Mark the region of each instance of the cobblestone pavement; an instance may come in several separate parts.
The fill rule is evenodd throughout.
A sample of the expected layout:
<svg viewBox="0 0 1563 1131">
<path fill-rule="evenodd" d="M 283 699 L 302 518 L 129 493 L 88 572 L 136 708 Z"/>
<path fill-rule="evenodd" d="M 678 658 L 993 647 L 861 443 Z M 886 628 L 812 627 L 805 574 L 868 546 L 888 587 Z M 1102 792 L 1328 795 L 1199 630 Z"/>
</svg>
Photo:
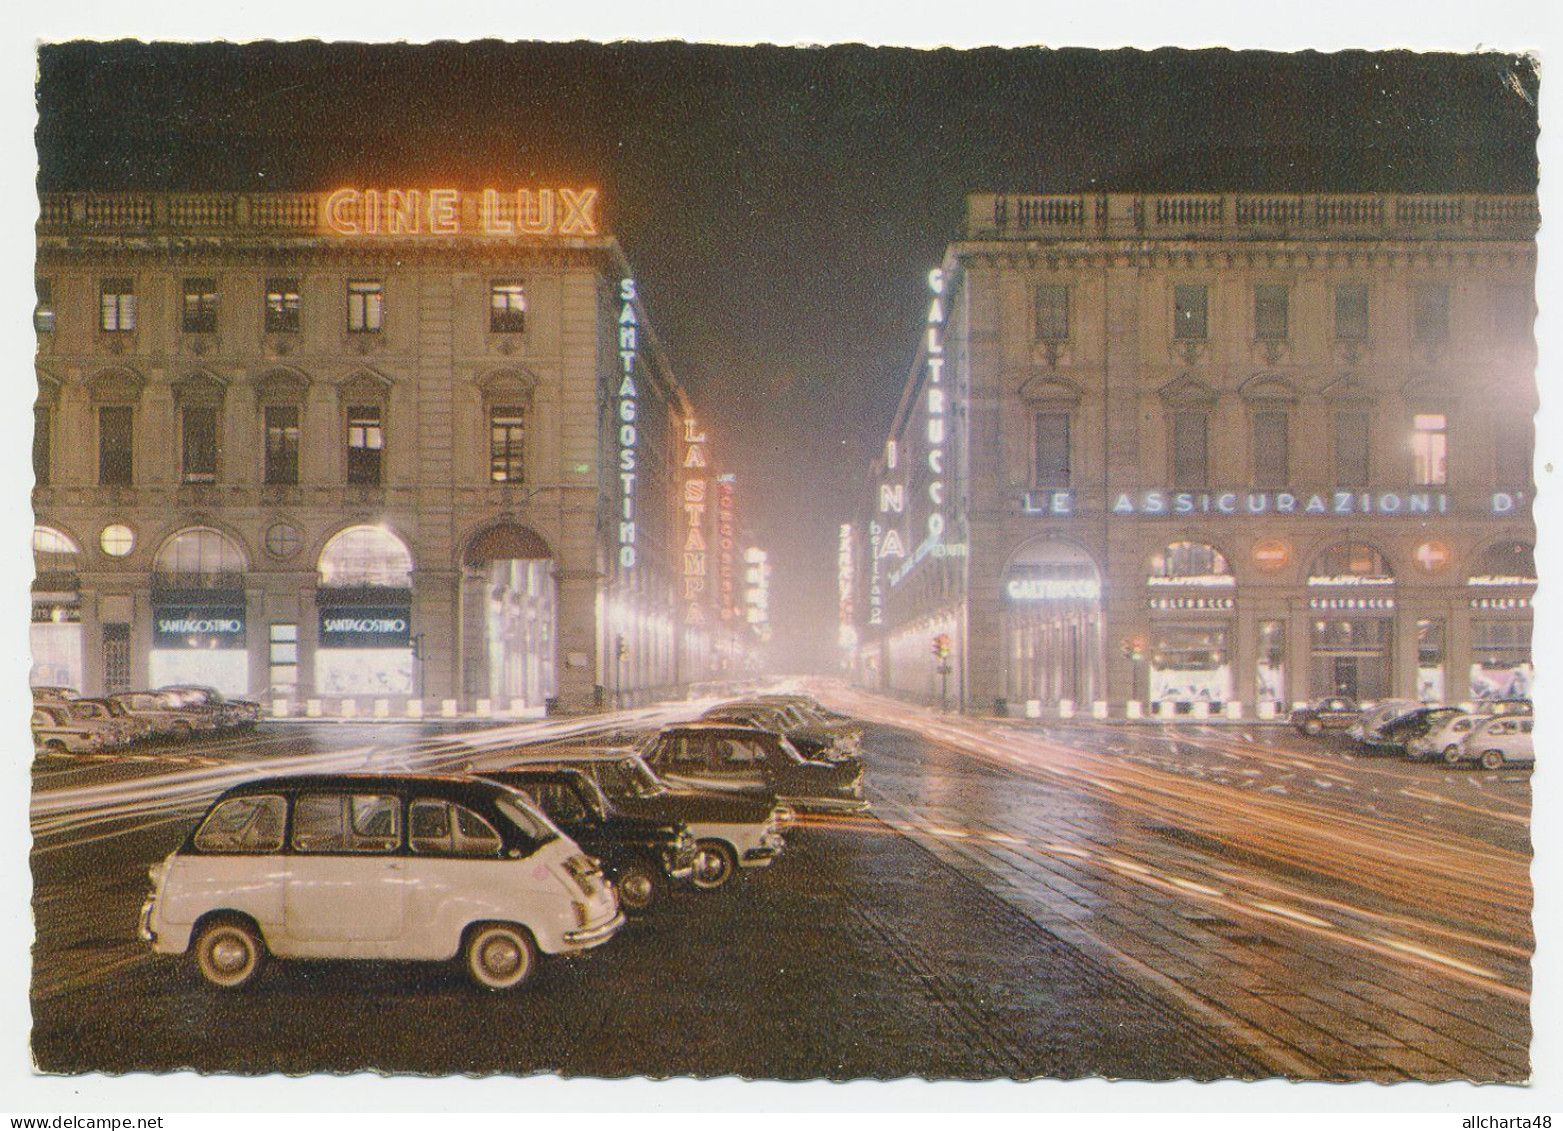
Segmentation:
<svg viewBox="0 0 1563 1131">
<path fill-rule="evenodd" d="M 1056 935 L 1153 987 L 1287 1076 L 1330 1079 L 1521 1080 L 1529 1075 L 1531 923 L 1528 772 L 1487 774 L 1352 754 L 1341 741 L 1305 739 L 1283 728 L 1055 726 L 955 719 L 854 693 L 837 697 L 836 706 L 903 728 L 870 734 L 877 815 Z"/>
</svg>

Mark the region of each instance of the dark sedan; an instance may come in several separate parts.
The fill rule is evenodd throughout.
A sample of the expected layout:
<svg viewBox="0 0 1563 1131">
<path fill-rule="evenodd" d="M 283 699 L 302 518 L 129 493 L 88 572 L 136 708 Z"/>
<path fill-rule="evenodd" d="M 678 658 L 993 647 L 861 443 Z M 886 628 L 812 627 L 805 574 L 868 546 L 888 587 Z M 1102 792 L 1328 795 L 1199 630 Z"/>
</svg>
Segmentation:
<svg viewBox="0 0 1563 1131">
<path fill-rule="evenodd" d="M 836 762 L 848 757 L 855 757 L 860 751 L 860 732 L 853 728 L 811 720 L 792 707 L 782 704 L 745 701 L 720 705 L 705 712 L 701 719 L 767 730 L 784 735 L 805 759 L 813 761 Z"/>
<path fill-rule="evenodd" d="M 715 722 L 698 722 L 667 727 L 651 743 L 642 756 L 651 769 L 671 784 L 773 795 L 777 800 L 800 811 L 831 812 L 861 812 L 869 808 L 862 791 L 863 766 L 855 756 L 827 763 L 805 760 L 784 736 L 767 730 Z"/>
<path fill-rule="evenodd" d="M 1466 712 L 1459 708 L 1446 706 L 1428 706 L 1415 709 L 1408 713 L 1391 718 L 1379 726 L 1365 730 L 1361 743 L 1379 751 L 1407 753 L 1411 743 Z"/>
<path fill-rule="evenodd" d="M 1291 724 L 1302 733 L 1309 735 L 1318 735 L 1327 730 L 1344 730 L 1360 717 L 1361 708 L 1352 698 L 1340 696 L 1322 698 L 1293 711 L 1290 717 Z"/>
</svg>

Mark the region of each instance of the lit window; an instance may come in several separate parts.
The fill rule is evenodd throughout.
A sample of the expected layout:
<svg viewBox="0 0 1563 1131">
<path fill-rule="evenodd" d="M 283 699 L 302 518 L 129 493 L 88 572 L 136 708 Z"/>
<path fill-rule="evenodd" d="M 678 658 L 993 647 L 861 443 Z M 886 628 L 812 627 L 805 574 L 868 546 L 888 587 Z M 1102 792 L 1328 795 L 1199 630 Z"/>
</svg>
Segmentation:
<svg viewBox="0 0 1563 1131">
<path fill-rule="evenodd" d="M 215 280 L 210 278 L 186 278 L 184 282 L 182 314 L 182 328 L 184 333 L 214 333 L 217 328 L 217 293 Z"/>
<path fill-rule="evenodd" d="M 1067 286 L 1055 284 L 1044 284 L 1037 287 L 1036 296 L 1036 341 L 1063 341 L 1069 339 L 1069 291 Z"/>
<path fill-rule="evenodd" d="M 35 281 L 36 289 L 36 302 L 34 314 L 35 331 L 40 334 L 51 334 L 55 327 L 55 311 L 52 299 L 52 279 L 40 278 Z"/>
<path fill-rule="evenodd" d="M 1449 335 L 1450 302 L 1449 289 L 1446 285 L 1423 285 L 1415 288 L 1413 296 L 1414 309 L 1413 336 L 1418 342 L 1435 344 L 1446 342 Z"/>
<path fill-rule="evenodd" d="M 497 406 L 490 409 L 490 480 L 497 483 L 518 483 L 524 480 L 524 414 L 521 406 Z"/>
<path fill-rule="evenodd" d="M 383 328 L 383 305 L 384 301 L 383 284 L 378 281 L 349 281 L 348 286 L 348 331 L 355 333 L 380 333 Z"/>
<path fill-rule="evenodd" d="M 1264 341 L 1282 341 L 1288 337 L 1288 319 L 1289 289 L 1286 285 L 1265 284 L 1254 287 L 1255 338 Z"/>
<path fill-rule="evenodd" d="M 135 536 L 132 529 L 122 524 L 112 524 L 105 527 L 100 534 L 100 546 L 104 553 L 113 557 L 125 557 L 131 553 L 135 544 Z"/>
<path fill-rule="evenodd" d="M 384 440 L 381 409 L 377 406 L 353 406 L 348 409 L 347 436 L 348 453 L 347 483 L 359 485 L 378 485 L 381 481 Z"/>
<path fill-rule="evenodd" d="M 1205 340 L 1208 336 L 1208 288 L 1203 285 L 1177 285 L 1174 289 L 1174 336 L 1180 340 Z"/>
<path fill-rule="evenodd" d="M 1335 288 L 1335 338 L 1344 341 L 1365 341 L 1369 335 L 1369 299 L 1367 286 L 1362 284 L 1347 284 Z"/>
<path fill-rule="evenodd" d="M 267 280 L 264 322 L 264 330 L 269 333 L 295 333 L 299 331 L 301 303 L 299 280 L 295 278 L 272 278 Z"/>
<path fill-rule="evenodd" d="M 136 303 L 133 282 L 130 278 L 111 278 L 102 280 L 101 289 L 100 329 L 106 333 L 133 332 L 136 325 Z"/>
<path fill-rule="evenodd" d="M 513 281 L 494 281 L 491 286 L 490 331 L 497 333 L 519 333 L 525 330 L 526 298 L 523 284 Z"/>
<path fill-rule="evenodd" d="M 1446 463 L 1447 451 L 1447 424 L 1445 414 L 1416 414 L 1413 419 L 1412 449 L 1414 464 L 1414 481 L 1417 485 L 1430 486 L 1441 486 L 1447 483 Z"/>
<path fill-rule="evenodd" d="M 187 405 L 181 411 L 182 437 L 182 481 L 188 484 L 210 484 L 216 481 L 219 440 L 218 408 L 210 405 Z"/>
</svg>

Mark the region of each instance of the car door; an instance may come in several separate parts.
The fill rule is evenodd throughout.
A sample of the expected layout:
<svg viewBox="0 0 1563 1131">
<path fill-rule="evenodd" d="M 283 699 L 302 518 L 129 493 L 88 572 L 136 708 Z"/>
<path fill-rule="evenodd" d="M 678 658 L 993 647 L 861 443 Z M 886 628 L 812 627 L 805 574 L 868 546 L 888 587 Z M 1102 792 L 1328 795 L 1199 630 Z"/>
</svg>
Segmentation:
<svg viewBox="0 0 1563 1131">
<path fill-rule="evenodd" d="M 752 790 L 764 789 L 768 780 L 766 747 L 754 736 L 739 734 L 711 735 L 708 740 L 711 750 L 709 765 L 711 778 L 725 788 Z"/>
<path fill-rule="evenodd" d="M 300 794 L 294 804 L 290 853 L 284 891 L 284 929 L 296 954 L 321 957 L 396 957 L 404 926 L 406 859 L 402 853 L 401 800 L 397 795 L 367 789 L 313 791 Z"/>
<path fill-rule="evenodd" d="M 702 732 L 676 732 L 664 736 L 649 760 L 661 777 L 675 786 L 711 787 L 719 784 L 713 773 L 710 735 Z"/>
<path fill-rule="evenodd" d="M 500 835 L 482 816 L 460 804 L 440 798 L 416 798 L 410 803 L 408 820 L 410 856 L 407 860 L 405 958 L 438 959 L 453 955 L 466 924 L 487 917 L 513 918 L 518 876 L 516 863 L 505 855 Z"/>
</svg>

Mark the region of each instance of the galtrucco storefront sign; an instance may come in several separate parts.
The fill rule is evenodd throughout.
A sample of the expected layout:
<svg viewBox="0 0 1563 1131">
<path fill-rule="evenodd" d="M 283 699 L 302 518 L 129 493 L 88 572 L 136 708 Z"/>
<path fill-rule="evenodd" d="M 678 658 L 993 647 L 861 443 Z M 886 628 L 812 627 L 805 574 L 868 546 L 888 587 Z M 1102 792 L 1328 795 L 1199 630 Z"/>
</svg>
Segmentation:
<svg viewBox="0 0 1563 1131">
<path fill-rule="evenodd" d="M 321 608 L 319 643 L 321 648 L 401 648 L 410 646 L 410 612 L 407 608 L 369 607 Z"/>
<path fill-rule="evenodd" d="M 240 648 L 245 646 L 245 614 L 243 608 L 205 607 L 180 607 L 160 606 L 155 611 L 153 621 L 153 643 L 155 648 L 206 647 Z"/>
</svg>

